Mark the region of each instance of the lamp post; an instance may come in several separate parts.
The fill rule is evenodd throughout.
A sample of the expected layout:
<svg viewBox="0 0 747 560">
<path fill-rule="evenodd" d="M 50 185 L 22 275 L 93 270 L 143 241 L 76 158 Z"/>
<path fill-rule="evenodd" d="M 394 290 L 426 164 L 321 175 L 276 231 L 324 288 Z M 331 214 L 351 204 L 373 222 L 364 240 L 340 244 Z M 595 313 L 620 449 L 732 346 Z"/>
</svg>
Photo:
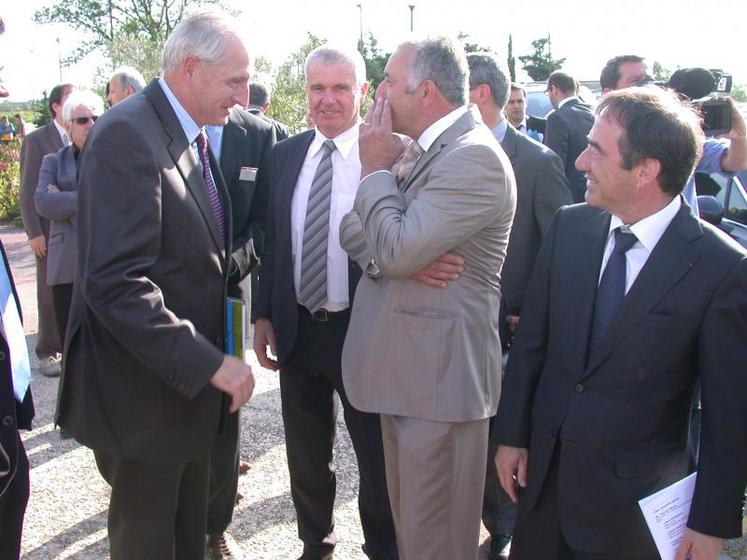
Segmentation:
<svg viewBox="0 0 747 560">
<path fill-rule="evenodd" d="M 410 10 L 410 28 L 411 34 L 414 30 L 414 10 L 416 6 L 413 4 L 409 4 L 408 6 Z"/>
<path fill-rule="evenodd" d="M 358 2 L 357 6 L 359 10 L 359 24 L 360 32 L 359 47 L 361 51 L 363 48 L 364 43 L 363 28 L 363 19 L 362 2 Z"/>
</svg>

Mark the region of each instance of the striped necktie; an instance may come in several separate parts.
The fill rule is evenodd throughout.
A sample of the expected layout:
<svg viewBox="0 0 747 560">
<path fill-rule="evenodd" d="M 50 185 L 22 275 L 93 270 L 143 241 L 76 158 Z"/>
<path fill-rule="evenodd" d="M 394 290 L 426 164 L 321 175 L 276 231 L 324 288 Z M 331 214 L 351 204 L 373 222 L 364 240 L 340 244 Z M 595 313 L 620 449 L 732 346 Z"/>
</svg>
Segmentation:
<svg viewBox="0 0 747 560">
<path fill-rule="evenodd" d="M 225 233 L 224 212 L 223 205 L 210 169 L 207 140 L 203 129 L 201 129 L 196 140 L 198 148 L 199 158 L 202 165 L 202 173 L 210 203 L 214 215 L 222 238 L 225 243 Z"/>
<path fill-rule="evenodd" d="M 302 260 L 299 297 L 299 302 L 307 308 L 312 314 L 319 310 L 327 299 L 327 252 L 329 228 L 330 203 L 332 190 L 333 168 L 331 156 L 336 147 L 332 140 L 326 140 L 323 145 L 324 152 L 315 173 L 310 190 L 305 220 L 302 250 Z"/>
</svg>

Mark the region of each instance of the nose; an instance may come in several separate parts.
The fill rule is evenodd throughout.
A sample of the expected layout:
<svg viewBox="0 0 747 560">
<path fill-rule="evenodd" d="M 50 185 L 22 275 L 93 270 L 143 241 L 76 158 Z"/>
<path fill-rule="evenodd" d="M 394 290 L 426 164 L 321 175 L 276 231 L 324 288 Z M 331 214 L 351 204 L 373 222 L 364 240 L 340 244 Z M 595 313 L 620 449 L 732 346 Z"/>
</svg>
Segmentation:
<svg viewBox="0 0 747 560">
<path fill-rule="evenodd" d="M 589 147 L 587 147 L 578 157 L 575 162 L 575 166 L 577 170 L 582 171 L 586 171 L 589 169 L 588 162 L 588 157 Z"/>
<path fill-rule="evenodd" d="M 237 90 L 236 94 L 233 99 L 234 103 L 239 105 L 243 108 L 247 107 L 249 103 L 249 85 L 248 81 L 242 84 Z"/>
</svg>

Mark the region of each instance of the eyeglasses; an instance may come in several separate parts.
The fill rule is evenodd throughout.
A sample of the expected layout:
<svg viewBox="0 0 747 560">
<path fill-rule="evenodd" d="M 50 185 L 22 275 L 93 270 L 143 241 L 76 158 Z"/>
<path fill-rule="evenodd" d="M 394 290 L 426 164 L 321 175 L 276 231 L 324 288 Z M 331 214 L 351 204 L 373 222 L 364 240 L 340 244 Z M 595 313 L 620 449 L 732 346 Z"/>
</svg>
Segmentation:
<svg viewBox="0 0 747 560">
<path fill-rule="evenodd" d="M 76 117 L 70 120 L 81 126 L 86 125 L 91 121 L 95 122 L 98 118 L 97 114 L 89 117 L 88 116 Z"/>
</svg>

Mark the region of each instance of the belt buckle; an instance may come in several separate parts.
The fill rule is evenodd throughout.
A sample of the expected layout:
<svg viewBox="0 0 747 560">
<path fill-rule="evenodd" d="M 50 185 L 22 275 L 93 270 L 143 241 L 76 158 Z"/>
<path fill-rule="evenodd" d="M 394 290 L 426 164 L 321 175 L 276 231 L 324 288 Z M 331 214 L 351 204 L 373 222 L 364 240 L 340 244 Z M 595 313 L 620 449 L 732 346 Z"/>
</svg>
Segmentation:
<svg viewBox="0 0 747 560">
<path fill-rule="evenodd" d="M 331 313 L 327 310 L 322 308 L 316 311 L 312 314 L 312 318 L 316 321 L 321 322 L 325 322 L 329 321 Z"/>
</svg>

